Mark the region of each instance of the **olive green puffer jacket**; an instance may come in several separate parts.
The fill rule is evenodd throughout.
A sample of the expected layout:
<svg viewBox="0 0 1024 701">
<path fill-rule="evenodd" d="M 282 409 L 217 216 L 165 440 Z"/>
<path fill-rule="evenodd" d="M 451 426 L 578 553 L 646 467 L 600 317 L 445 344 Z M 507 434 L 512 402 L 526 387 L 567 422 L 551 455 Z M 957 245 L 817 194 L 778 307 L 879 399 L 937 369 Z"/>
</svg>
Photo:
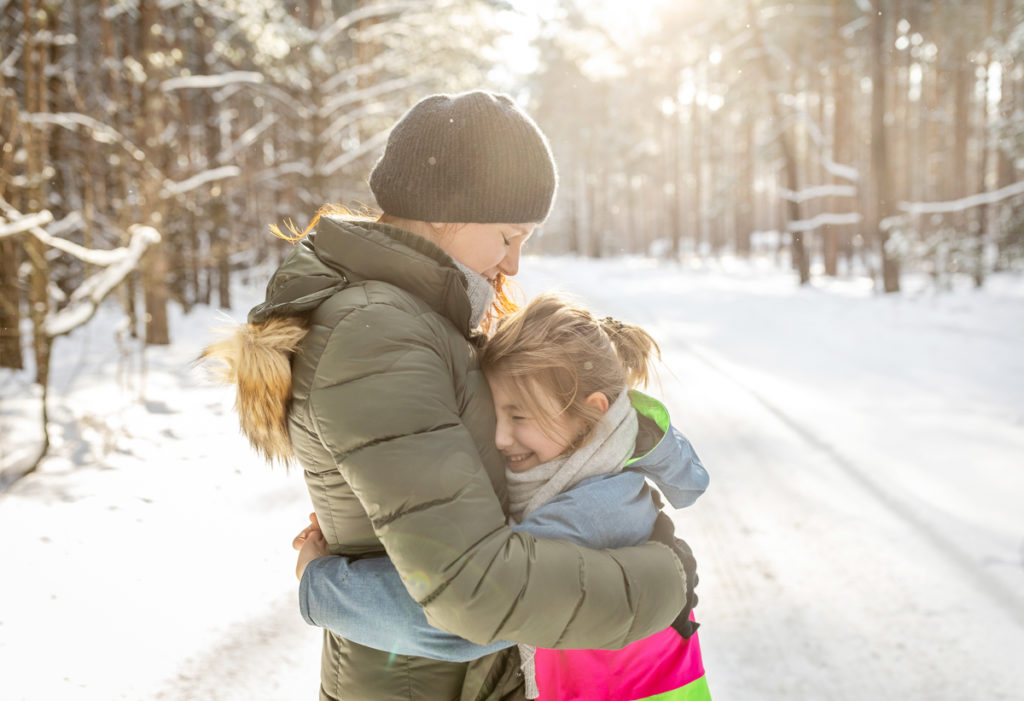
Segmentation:
<svg viewBox="0 0 1024 701">
<path fill-rule="evenodd" d="M 592 551 L 566 542 L 537 539 L 505 527 L 503 462 L 494 445 L 494 417 L 489 390 L 477 362 L 464 278 L 444 251 L 424 238 L 386 224 L 322 218 L 313 234 L 298 243 L 269 283 L 266 301 L 251 311 L 249 321 L 257 329 L 273 318 L 306 316 L 309 329 L 291 357 L 291 401 L 287 416 L 287 440 L 302 468 L 319 522 L 334 554 L 389 556 L 433 626 L 482 644 L 501 639 L 548 648 L 617 648 L 668 627 L 686 602 L 682 566 L 669 548 L 657 543 L 611 551 Z M 519 695 L 516 653 L 510 649 L 466 665 L 395 656 L 356 645 L 327 632 L 323 648 L 321 699 L 504 699 Z M 250 371 L 239 379 L 241 421 L 262 422 L 260 373 Z"/>
</svg>

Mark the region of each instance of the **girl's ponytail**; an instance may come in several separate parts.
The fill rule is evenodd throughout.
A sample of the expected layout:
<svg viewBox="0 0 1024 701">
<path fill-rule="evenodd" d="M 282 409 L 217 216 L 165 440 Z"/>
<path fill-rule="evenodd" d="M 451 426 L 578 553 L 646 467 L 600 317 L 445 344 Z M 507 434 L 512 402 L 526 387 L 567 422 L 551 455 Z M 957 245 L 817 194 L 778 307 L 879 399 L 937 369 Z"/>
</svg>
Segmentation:
<svg viewBox="0 0 1024 701">
<path fill-rule="evenodd" d="M 651 379 L 652 371 L 652 356 L 660 360 L 660 349 L 657 343 L 648 333 L 638 326 L 621 322 L 611 317 L 604 317 L 597 322 L 610 340 L 620 361 L 625 369 L 628 387 L 646 386 Z"/>
</svg>

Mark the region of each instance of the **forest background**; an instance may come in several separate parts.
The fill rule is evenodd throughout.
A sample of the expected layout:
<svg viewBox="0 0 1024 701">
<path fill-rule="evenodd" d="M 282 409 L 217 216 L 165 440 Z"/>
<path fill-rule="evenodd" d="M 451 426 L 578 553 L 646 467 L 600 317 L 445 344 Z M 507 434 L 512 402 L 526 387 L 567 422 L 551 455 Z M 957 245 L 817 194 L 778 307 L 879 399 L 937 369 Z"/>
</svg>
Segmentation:
<svg viewBox="0 0 1024 701">
<path fill-rule="evenodd" d="M 232 307 L 231 280 L 288 252 L 267 228 L 290 220 L 302 227 L 323 203 L 373 204 L 365 179 L 396 118 L 425 94 L 483 87 L 511 92 L 548 133 L 560 170 L 558 202 L 531 250 L 597 257 L 637 254 L 678 261 L 727 255 L 773 257 L 802 285 L 816 276 L 871 275 L 879 293 L 899 293 L 903 273 L 926 273 L 940 290 L 966 274 L 979 287 L 993 271 L 1022 270 L 1024 250 L 1024 1 L 998 0 L 958 3 L 917 0 L 730 0 L 722 3 L 459 0 L 221 0 L 0 0 L 0 367 L 33 371 L 43 402 L 52 363 L 52 340 L 87 322 L 103 299 L 114 293 L 126 316 L 119 333 L 127 347 L 169 344 L 168 305 Z"/>
</svg>

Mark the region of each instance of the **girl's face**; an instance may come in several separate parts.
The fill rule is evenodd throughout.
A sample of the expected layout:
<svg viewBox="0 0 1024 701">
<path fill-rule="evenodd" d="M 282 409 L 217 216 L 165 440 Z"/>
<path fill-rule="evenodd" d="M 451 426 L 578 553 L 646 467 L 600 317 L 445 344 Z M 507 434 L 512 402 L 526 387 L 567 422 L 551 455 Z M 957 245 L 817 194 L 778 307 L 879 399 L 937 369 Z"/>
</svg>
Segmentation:
<svg viewBox="0 0 1024 701">
<path fill-rule="evenodd" d="M 497 448 L 503 453 L 508 468 L 514 472 L 524 472 L 563 454 L 586 428 L 585 422 L 580 417 L 570 417 L 563 414 L 552 420 L 545 417 L 532 416 L 517 398 L 518 394 L 514 386 L 499 375 L 488 374 L 487 378 L 491 389 L 497 418 L 495 441 Z M 552 415 L 559 409 L 554 398 L 541 392 L 540 400 L 542 404 L 549 407 Z"/>
<path fill-rule="evenodd" d="M 521 248 L 536 228 L 535 224 L 460 223 L 449 225 L 433 225 L 442 228 L 438 243 L 451 257 L 493 282 L 499 272 L 507 276 L 514 276 L 518 271 Z"/>
</svg>

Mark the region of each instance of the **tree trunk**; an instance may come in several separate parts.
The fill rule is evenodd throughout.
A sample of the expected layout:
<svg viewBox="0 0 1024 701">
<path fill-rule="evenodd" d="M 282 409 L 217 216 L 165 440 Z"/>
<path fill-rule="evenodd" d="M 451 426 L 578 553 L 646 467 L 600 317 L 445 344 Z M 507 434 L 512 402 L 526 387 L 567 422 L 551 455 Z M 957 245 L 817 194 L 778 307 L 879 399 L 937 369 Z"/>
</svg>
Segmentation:
<svg viewBox="0 0 1024 701">
<path fill-rule="evenodd" d="M 24 365 L 20 324 L 22 296 L 17 277 L 20 254 L 19 236 L 0 239 L 0 367 L 22 369 Z M 17 150 L 13 146 L 20 138 L 19 112 L 16 97 L 7 94 L 3 73 L 0 71 L 0 143 L 11 144 L 12 148 L 0 148 L 0 173 L 15 173 L 14 157 Z M 5 177 L 0 182 L 0 197 L 7 197 Z"/>
<path fill-rule="evenodd" d="M 163 101 L 159 86 L 159 76 L 156 66 L 148 64 L 147 57 L 156 49 L 153 28 L 160 19 L 155 0 L 140 0 L 140 16 L 139 29 L 141 41 L 141 60 L 146 62 L 147 77 L 143 87 L 143 108 L 140 112 L 141 125 L 139 131 L 144 137 L 145 150 L 152 160 L 162 160 L 153 157 L 163 149 L 158 141 L 163 121 Z M 148 345 L 166 345 L 170 344 L 167 309 L 169 290 L 167 283 L 166 254 L 166 244 L 162 241 L 147 253 L 147 262 L 142 269 L 142 282 L 144 289 L 146 312 L 145 321 L 146 327 L 145 338 Z M 153 175 L 146 174 L 142 185 L 145 222 L 159 229 L 163 228 L 162 206 L 159 201 L 159 184 Z"/>
<path fill-rule="evenodd" d="M 885 126 L 886 96 L 886 58 L 888 47 L 886 27 L 889 13 L 887 0 L 877 0 L 877 13 L 872 16 L 872 35 L 874 50 L 874 58 L 872 72 L 871 166 L 873 193 L 872 231 L 876 234 L 882 265 L 883 290 L 887 293 L 899 291 L 899 262 L 889 253 L 887 245 L 889 234 L 881 225 L 882 220 L 890 214 L 893 207 L 888 157 L 887 131 Z"/>
<path fill-rule="evenodd" d="M 846 44 L 840 29 L 848 22 L 841 9 L 846 5 L 839 0 L 832 0 L 832 46 L 831 65 L 833 101 L 832 138 L 832 157 L 835 162 L 850 167 L 854 160 L 852 141 L 854 130 L 851 112 L 850 87 L 851 83 L 849 62 L 844 55 Z M 838 264 L 841 250 L 845 251 L 849 257 L 852 226 L 826 225 L 823 229 L 823 252 L 825 275 L 832 276 L 838 275 Z M 830 211 L 837 212 L 850 207 L 851 197 L 829 197 Z"/>
<path fill-rule="evenodd" d="M 669 181 L 671 185 L 671 202 L 669 207 L 671 238 L 671 252 L 672 260 L 679 261 L 682 254 L 682 244 L 683 228 L 682 215 L 683 179 L 681 169 L 681 115 L 676 108 L 667 118 L 669 122 L 669 127 L 666 131 L 670 141 L 669 148 L 670 157 L 669 166 Z"/>
<path fill-rule="evenodd" d="M 983 87 L 981 102 L 981 117 L 979 129 L 980 149 L 980 164 L 979 169 L 980 183 L 979 192 L 989 192 L 989 181 L 988 177 L 990 150 L 989 101 L 990 97 L 989 80 L 989 67 L 993 58 L 987 48 L 984 52 L 985 59 L 980 79 Z M 973 241 L 972 272 L 973 281 L 976 288 L 982 287 L 985 280 L 985 246 L 988 239 L 989 215 L 992 205 L 984 204 L 979 206 L 977 230 Z M 992 37 L 994 4 L 993 0 L 986 0 L 985 37 Z"/>
<path fill-rule="evenodd" d="M 755 161 L 754 120 L 745 115 L 741 117 L 742 133 L 741 152 L 739 156 L 741 164 L 738 180 L 738 197 L 734 236 L 734 243 L 737 255 L 747 258 L 751 253 L 751 236 L 754 226 L 754 193 Z"/>
<path fill-rule="evenodd" d="M 793 193 L 800 190 L 795 151 L 789 134 L 781 128 L 784 123 L 779 105 L 779 92 L 780 88 L 772 62 L 774 58 L 766 45 L 762 29 L 759 24 L 756 9 L 752 3 L 748 3 L 747 10 L 750 20 L 749 24 L 754 33 L 756 41 L 764 57 L 757 62 L 762 72 L 771 114 L 772 129 L 779 130 L 777 139 L 785 166 L 786 188 Z M 810 280 L 809 260 L 805 249 L 803 232 L 791 230 L 791 263 L 798 272 L 800 284 L 807 284 Z M 799 203 L 789 198 L 784 198 L 784 225 L 779 231 L 789 230 L 789 224 L 801 220 L 801 209 Z"/>
<path fill-rule="evenodd" d="M 29 311 L 33 329 L 33 345 L 37 383 L 45 387 L 48 380 L 49 361 L 51 344 L 45 330 L 45 321 L 50 309 L 48 289 L 48 265 L 43 244 L 34 237 L 25 237 L 25 252 L 29 267 L 29 286 L 28 293 Z M 22 5 L 26 43 L 24 54 L 26 112 L 46 113 L 46 83 L 44 61 L 45 51 L 33 39 L 46 24 L 46 9 L 34 7 L 35 3 L 30 0 L 23 0 Z M 23 140 L 26 155 L 25 170 L 27 181 L 22 203 L 22 210 L 25 214 L 36 212 L 43 208 L 44 199 L 43 184 L 43 164 L 44 144 L 37 126 L 24 129 Z"/>
<path fill-rule="evenodd" d="M 692 162 L 691 170 L 693 182 L 692 193 L 692 207 L 693 211 L 692 224 L 692 238 L 693 250 L 699 253 L 703 236 L 704 213 L 703 209 L 704 193 L 704 180 L 702 176 L 702 160 L 703 156 L 702 147 L 704 136 L 703 131 L 702 112 L 695 98 L 690 107 L 690 158 Z"/>
<path fill-rule="evenodd" d="M 17 270 L 19 259 L 17 241 L 11 237 L 0 240 L 0 367 L 15 369 L 22 369 L 24 364 L 21 346 L 22 340 L 20 330 L 21 315 L 20 302 L 21 296 L 17 279 Z"/>
</svg>

